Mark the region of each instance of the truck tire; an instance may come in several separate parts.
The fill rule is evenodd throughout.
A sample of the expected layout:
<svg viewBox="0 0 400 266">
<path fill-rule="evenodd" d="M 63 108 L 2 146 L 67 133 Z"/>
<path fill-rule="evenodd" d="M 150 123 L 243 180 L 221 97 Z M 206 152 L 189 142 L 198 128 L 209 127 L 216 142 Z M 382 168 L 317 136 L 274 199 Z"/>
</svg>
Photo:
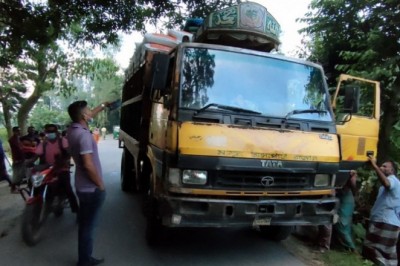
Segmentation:
<svg viewBox="0 0 400 266">
<path fill-rule="evenodd" d="M 145 194 L 149 191 L 150 187 L 150 178 L 152 170 L 150 162 L 147 160 L 142 161 L 142 162 L 140 174 L 138 179 L 136 182 L 136 190 L 140 193 Z"/>
<path fill-rule="evenodd" d="M 158 202 L 157 198 L 155 198 L 153 192 L 151 183 L 145 197 L 143 207 L 143 212 L 146 218 L 146 228 L 145 235 L 146 241 L 149 246 L 156 246 L 161 243 L 163 238 L 164 238 L 165 226 L 162 225 L 162 219 L 159 213 Z M 154 175 L 150 172 L 150 179 L 151 181 Z"/>
<path fill-rule="evenodd" d="M 293 226 L 260 226 L 259 229 L 262 236 L 271 240 L 276 241 L 280 241 L 284 240 L 290 236 L 293 230 Z"/>
<path fill-rule="evenodd" d="M 162 240 L 163 236 L 164 226 L 162 225 L 162 221 L 158 214 L 157 203 L 156 199 L 152 198 L 148 198 L 146 201 L 146 209 L 145 213 L 146 217 L 146 229 L 145 233 L 146 241 L 149 246 L 154 246 L 159 245 Z"/>
<path fill-rule="evenodd" d="M 133 157 L 130 153 L 126 148 L 124 148 L 121 161 L 121 187 L 122 191 L 127 192 L 131 192 L 135 191 L 136 185 L 136 174 L 135 170 Z"/>
</svg>

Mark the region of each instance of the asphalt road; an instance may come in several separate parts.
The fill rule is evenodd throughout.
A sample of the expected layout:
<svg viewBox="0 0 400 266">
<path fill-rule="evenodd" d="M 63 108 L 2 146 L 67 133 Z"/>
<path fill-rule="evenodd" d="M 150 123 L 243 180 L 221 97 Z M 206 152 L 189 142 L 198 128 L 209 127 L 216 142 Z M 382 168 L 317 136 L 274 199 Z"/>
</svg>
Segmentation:
<svg viewBox="0 0 400 266">
<path fill-rule="evenodd" d="M 231 266 L 236 265 L 304 265 L 301 261 L 288 252 L 281 244 L 263 239 L 254 231 L 247 229 L 180 229 L 170 232 L 168 241 L 156 248 L 149 248 L 146 244 L 144 236 L 145 228 L 145 220 L 141 213 L 140 202 L 138 196 L 124 193 L 120 190 L 120 161 L 122 150 L 117 148 L 118 142 L 108 135 L 108 139 L 99 141 L 99 148 L 106 185 L 107 196 L 100 223 L 96 233 L 94 256 L 106 258 L 104 265 L 122 266 L 129 265 L 216 265 L 220 266 L 227 265 Z M 26 246 L 21 237 L 19 218 L 16 226 L 11 229 L 6 237 L 0 238 L 0 249 L 1 265 L 20 266 L 76 265 L 77 256 L 77 228 L 74 215 L 68 209 L 60 219 L 50 215 L 45 228 L 45 233 L 41 242 L 33 247 Z"/>
</svg>

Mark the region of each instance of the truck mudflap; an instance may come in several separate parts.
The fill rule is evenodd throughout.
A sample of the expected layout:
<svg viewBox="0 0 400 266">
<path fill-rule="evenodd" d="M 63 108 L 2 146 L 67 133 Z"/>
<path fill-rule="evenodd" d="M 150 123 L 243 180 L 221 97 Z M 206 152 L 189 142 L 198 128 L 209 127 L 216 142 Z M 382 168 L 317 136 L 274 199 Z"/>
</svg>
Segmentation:
<svg viewBox="0 0 400 266">
<path fill-rule="evenodd" d="M 159 210 L 161 213 L 163 226 L 172 227 L 229 227 L 238 226 L 247 227 L 269 225 L 288 225 L 286 226 L 302 225 L 332 224 L 336 218 L 336 214 L 338 206 L 338 199 L 332 197 L 321 199 L 295 199 L 287 200 L 273 199 L 251 200 L 202 199 L 191 197 L 177 197 L 165 196 L 160 199 Z"/>
</svg>

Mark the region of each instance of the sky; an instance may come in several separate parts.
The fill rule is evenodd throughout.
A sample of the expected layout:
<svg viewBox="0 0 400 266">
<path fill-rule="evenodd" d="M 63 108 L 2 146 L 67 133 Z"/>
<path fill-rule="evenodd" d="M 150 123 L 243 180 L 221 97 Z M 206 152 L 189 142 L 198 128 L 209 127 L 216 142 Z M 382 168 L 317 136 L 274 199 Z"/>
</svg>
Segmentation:
<svg viewBox="0 0 400 266">
<path fill-rule="evenodd" d="M 252 2 L 256 2 L 266 7 L 270 14 L 272 14 L 281 26 L 281 33 L 280 37 L 281 43 L 280 50 L 285 54 L 289 56 L 295 56 L 295 51 L 297 47 L 300 47 L 301 37 L 297 31 L 306 25 L 296 22 L 296 18 L 302 18 L 307 11 L 307 8 L 311 1 L 312 0 L 252 0 Z M 136 32 L 129 35 L 123 35 L 121 48 L 120 52 L 116 55 L 116 59 L 123 69 L 129 65 L 129 60 L 133 55 L 135 46 L 135 42 L 139 42 L 143 39 L 141 33 Z"/>
</svg>

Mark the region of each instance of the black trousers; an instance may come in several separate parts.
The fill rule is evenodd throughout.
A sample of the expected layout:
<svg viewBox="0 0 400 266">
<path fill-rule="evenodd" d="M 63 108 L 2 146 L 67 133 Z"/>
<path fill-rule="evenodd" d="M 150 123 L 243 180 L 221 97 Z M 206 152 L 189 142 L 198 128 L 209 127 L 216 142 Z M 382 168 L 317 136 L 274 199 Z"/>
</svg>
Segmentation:
<svg viewBox="0 0 400 266">
<path fill-rule="evenodd" d="M 79 207 L 75 193 L 73 192 L 70 180 L 70 172 L 68 171 L 62 171 L 58 176 L 59 181 L 58 182 L 59 189 L 66 194 L 70 204 L 71 210 L 73 213 L 77 213 L 79 208 Z"/>
</svg>

